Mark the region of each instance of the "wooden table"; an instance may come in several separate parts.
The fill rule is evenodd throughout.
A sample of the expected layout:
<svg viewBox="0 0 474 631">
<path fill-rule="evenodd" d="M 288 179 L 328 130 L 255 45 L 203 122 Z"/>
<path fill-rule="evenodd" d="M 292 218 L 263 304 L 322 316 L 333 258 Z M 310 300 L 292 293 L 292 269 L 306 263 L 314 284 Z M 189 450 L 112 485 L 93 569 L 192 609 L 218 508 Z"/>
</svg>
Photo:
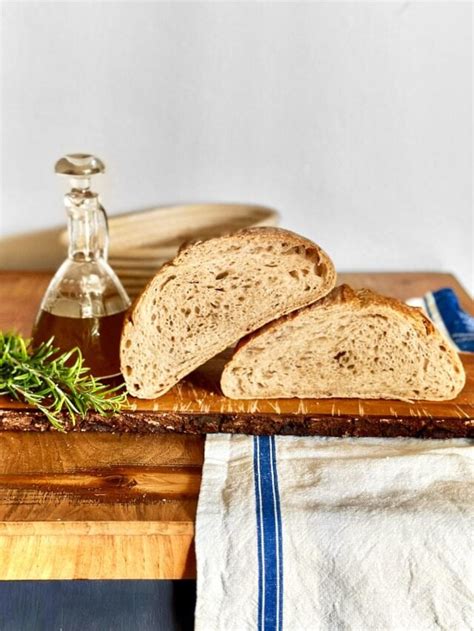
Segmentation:
<svg viewBox="0 0 474 631">
<path fill-rule="evenodd" d="M 0 566 L 2 579 L 99 579 L 104 578 L 163 579 L 190 578 L 195 576 L 195 560 L 193 546 L 194 524 L 203 458 L 203 437 L 175 434 L 158 435 L 77 433 L 73 434 L 2 432 L 0 436 Z M 417 273 L 364 274 L 340 274 L 340 280 L 358 287 L 365 286 L 402 299 L 419 295 L 442 286 L 451 286 L 457 291 L 465 310 L 472 310 L 472 301 L 456 280 L 449 274 Z M 34 291 L 25 296 L 25 273 L 3 272 L 0 276 L 0 329 L 16 329 L 27 335 L 49 278 L 48 274 L 32 273 L 35 280 Z M 31 274 L 27 284 L 31 288 Z"/>
</svg>

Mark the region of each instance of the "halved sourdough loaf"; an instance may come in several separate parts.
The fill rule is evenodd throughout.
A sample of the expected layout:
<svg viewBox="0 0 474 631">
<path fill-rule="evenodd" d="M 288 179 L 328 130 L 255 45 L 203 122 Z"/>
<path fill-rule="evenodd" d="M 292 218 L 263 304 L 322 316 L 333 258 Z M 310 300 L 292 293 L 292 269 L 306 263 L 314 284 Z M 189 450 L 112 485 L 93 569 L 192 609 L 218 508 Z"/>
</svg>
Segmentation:
<svg viewBox="0 0 474 631">
<path fill-rule="evenodd" d="M 128 390 L 132 395 L 142 398 L 155 398 L 165 393 L 184 376 L 255 329 L 272 320 L 317 300 L 328 293 L 335 286 L 336 276 L 333 264 L 325 252 L 310 240 L 283 229 L 262 227 L 244 230 L 228 236 L 216 238 L 195 244 L 181 251 L 176 258 L 158 272 L 141 295 L 126 319 L 121 340 L 121 366 Z"/>
<path fill-rule="evenodd" d="M 463 388 L 465 381 L 464 369 L 456 352 L 419 309 L 409 307 L 394 299 L 381 296 L 367 289 L 356 291 L 343 284 L 318 302 L 269 324 L 242 341 L 224 370 L 221 379 L 222 392 L 228 397 L 238 399 L 281 398 L 362 398 L 446 400 L 454 398 Z"/>
</svg>

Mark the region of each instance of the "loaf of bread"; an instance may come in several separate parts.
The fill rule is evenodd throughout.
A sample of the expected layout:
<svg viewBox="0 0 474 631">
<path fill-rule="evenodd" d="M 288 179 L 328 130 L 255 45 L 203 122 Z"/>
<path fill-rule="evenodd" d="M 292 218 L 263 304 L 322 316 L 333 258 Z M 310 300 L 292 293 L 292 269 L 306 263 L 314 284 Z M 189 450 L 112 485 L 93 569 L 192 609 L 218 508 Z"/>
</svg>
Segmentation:
<svg viewBox="0 0 474 631">
<path fill-rule="evenodd" d="M 181 251 L 175 259 L 161 269 L 152 280 L 137 301 L 125 321 L 121 342 L 121 366 L 128 390 L 132 395 L 142 398 L 155 398 L 165 393 L 183 377 L 246 335 L 272 320 L 317 300 L 328 293 L 335 286 L 336 276 L 333 264 L 325 252 L 310 240 L 283 229 L 262 227 L 244 230 L 228 236 L 216 238 L 195 244 Z"/>
<path fill-rule="evenodd" d="M 269 324 L 242 341 L 224 370 L 221 379 L 221 389 L 226 396 L 236 399 L 283 398 L 348 398 L 420 400 L 448 400 L 454 398 L 463 388 L 465 381 L 463 366 L 456 352 L 419 309 L 409 307 L 394 299 L 381 296 L 369 290 L 353 291 L 348 285 L 342 285 L 318 302 Z"/>
</svg>

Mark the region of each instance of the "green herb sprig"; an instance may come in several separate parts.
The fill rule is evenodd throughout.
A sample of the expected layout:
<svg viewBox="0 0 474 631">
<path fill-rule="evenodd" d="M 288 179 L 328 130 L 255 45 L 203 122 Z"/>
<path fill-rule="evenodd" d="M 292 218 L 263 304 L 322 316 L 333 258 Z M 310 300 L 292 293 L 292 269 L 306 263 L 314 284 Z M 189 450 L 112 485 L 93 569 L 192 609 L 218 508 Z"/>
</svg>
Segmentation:
<svg viewBox="0 0 474 631">
<path fill-rule="evenodd" d="M 106 415 L 117 411 L 126 405 L 127 398 L 122 385 L 110 388 L 93 377 L 85 366 L 82 354 L 78 348 L 62 354 L 53 344 L 53 338 L 35 349 L 30 349 L 28 340 L 17 334 L 0 332 L 0 395 L 8 395 L 19 401 L 27 402 L 41 411 L 56 429 L 64 431 L 63 412 L 75 426 L 77 417 L 84 418 L 90 410 Z"/>
</svg>

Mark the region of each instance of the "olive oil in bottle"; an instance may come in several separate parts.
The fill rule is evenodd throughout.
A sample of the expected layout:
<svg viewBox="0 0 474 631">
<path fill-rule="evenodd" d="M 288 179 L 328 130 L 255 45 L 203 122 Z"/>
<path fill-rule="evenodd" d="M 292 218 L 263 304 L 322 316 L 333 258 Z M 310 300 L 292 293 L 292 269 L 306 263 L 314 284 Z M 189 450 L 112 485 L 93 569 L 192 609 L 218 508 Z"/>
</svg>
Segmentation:
<svg viewBox="0 0 474 631">
<path fill-rule="evenodd" d="M 53 345 L 64 351 L 79 347 L 89 368 L 94 376 L 106 378 L 120 374 L 119 355 L 120 336 L 125 312 L 130 303 L 129 299 L 120 281 L 107 261 L 108 233 L 106 214 L 100 203 L 98 195 L 90 190 L 90 180 L 93 175 L 104 172 L 105 168 L 102 162 L 93 156 L 82 154 L 71 154 L 56 162 L 56 173 L 69 176 L 71 180 L 71 190 L 65 195 L 65 204 L 68 216 L 69 249 L 67 258 L 55 274 L 44 296 L 33 331 L 33 345 L 37 346 L 54 336 Z"/>
</svg>

